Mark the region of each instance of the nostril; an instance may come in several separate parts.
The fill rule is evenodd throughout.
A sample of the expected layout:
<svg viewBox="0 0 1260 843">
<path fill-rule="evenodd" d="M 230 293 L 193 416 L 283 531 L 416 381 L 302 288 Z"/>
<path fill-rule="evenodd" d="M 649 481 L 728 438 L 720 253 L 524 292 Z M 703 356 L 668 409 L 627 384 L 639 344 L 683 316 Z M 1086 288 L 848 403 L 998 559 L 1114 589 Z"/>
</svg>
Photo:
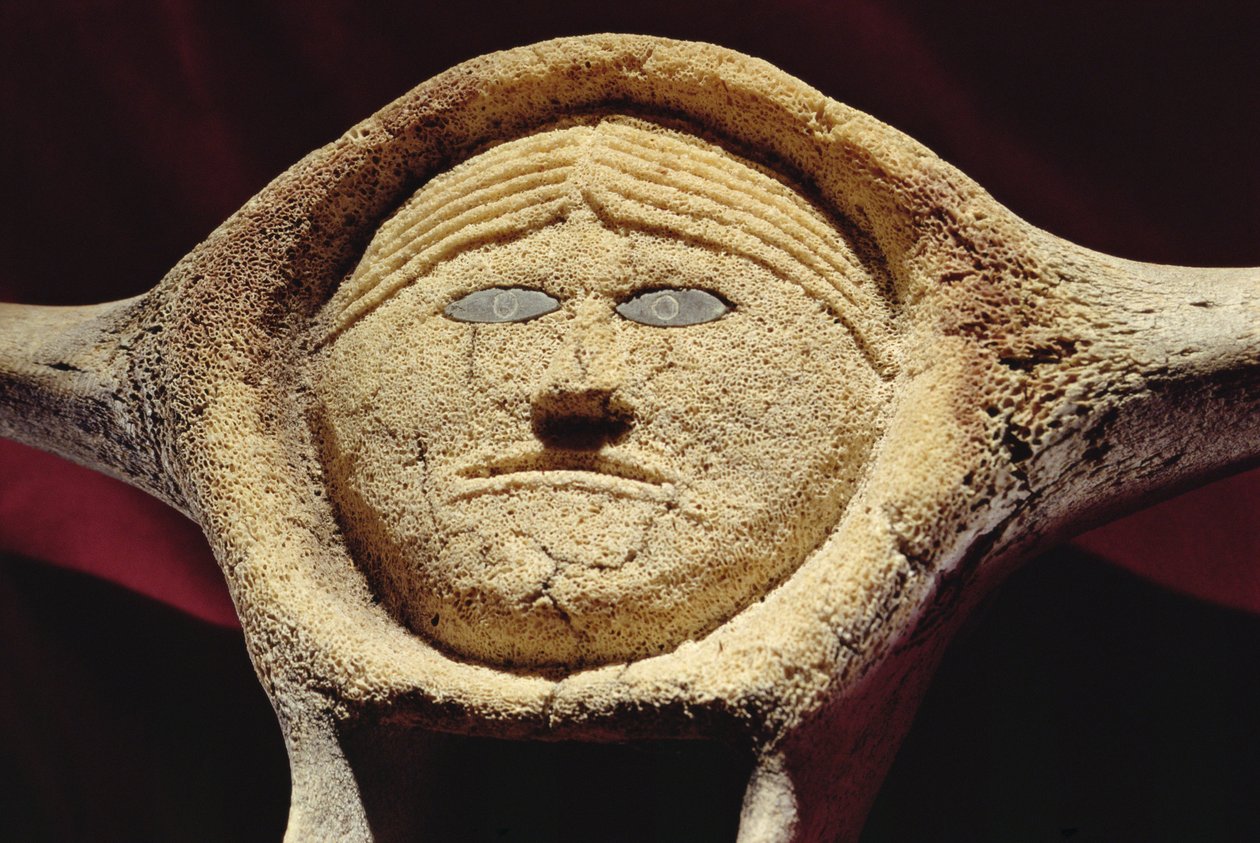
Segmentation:
<svg viewBox="0 0 1260 843">
<path fill-rule="evenodd" d="M 592 451 L 618 442 L 628 433 L 632 424 L 628 419 L 573 416 L 540 416 L 536 413 L 533 428 L 534 434 L 546 447 L 567 450 Z"/>
<path fill-rule="evenodd" d="M 534 400 L 531 411 L 531 422 L 534 435 L 547 447 L 570 450 L 596 450 L 607 445 L 616 444 L 628 434 L 634 424 L 631 414 L 624 408 L 617 405 L 608 391 L 589 390 L 580 392 L 561 392 L 549 393 Z"/>
</svg>

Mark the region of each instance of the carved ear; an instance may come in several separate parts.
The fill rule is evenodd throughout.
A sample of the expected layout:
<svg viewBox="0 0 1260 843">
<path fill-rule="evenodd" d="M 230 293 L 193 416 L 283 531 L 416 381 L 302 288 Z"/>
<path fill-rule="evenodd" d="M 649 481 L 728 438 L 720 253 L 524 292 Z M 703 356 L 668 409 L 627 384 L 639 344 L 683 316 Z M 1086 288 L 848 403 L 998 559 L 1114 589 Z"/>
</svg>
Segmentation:
<svg viewBox="0 0 1260 843">
<path fill-rule="evenodd" d="M 184 504 L 158 466 L 158 451 L 146 433 L 143 402 L 134 373 L 133 351 L 145 333 L 142 317 L 146 296 L 111 303 L 77 307 L 48 307 L 0 303 L 0 435 L 45 449 L 138 486 L 182 510 Z"/>
</svg>

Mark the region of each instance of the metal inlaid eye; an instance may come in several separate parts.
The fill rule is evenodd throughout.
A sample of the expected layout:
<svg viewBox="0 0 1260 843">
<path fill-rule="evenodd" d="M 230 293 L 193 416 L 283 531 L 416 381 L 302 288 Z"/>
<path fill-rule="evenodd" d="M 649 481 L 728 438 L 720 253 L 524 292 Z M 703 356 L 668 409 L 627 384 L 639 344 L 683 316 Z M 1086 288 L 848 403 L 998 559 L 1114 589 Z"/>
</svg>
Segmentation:
<svg viewBox="0 0 1260 843">
<path fill-rule="evenodd" d="M 494 287 L 473 292 L 447 305 L 443 312 L 447 317 L 460 322 L 490 323 L 524 322 L 550 313 L 560 308 L 560 302 L 555 298 L 539 290 L 510 287 Z"/>
<path fill-rule="evenodd" d="M 703 290 L 692 288 L 656 290 L 636 295 L 616 306 L 616 312 L 626 319 L 646 325 L 664 327 L 686 326 L 709 322 L 719 319 L 731 310 L 730 306 L 716 296 Z"/>
</svg>

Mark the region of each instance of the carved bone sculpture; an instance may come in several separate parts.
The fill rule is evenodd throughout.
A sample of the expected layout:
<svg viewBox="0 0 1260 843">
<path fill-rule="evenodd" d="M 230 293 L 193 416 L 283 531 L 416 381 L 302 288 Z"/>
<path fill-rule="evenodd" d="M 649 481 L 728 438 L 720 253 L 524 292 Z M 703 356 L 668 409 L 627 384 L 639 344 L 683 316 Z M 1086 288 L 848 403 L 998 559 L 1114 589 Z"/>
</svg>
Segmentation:
<svg viewBox="0 0 1260 843">
<path fill-rule="evenodd" d="M 741 841 L 853 839 L 945 643 L 969 609 L 1014 563 L 1086 526 L 1260 454 L 1256 270 L 1194 270 L 1133 263 L 1088 251 L 1027 225 L 918 143 L 761 62 L 715 46 L 607 34 L 554 41 L 473 60 L 427 82 L 280 176 L 140 298 L 67 310 L 0 304 L 0 431 L 126 479 L 177 507 L 204 527 L 233 594 L 253 661 L 284 728 L 294 778 L 288 839 L 372 839 L 403 833 L 406 817 L 369 817 L 371 757 L 407 728 L 523 739 L 717 738 L 756 757 L 739 825 Z"/>
</svg>

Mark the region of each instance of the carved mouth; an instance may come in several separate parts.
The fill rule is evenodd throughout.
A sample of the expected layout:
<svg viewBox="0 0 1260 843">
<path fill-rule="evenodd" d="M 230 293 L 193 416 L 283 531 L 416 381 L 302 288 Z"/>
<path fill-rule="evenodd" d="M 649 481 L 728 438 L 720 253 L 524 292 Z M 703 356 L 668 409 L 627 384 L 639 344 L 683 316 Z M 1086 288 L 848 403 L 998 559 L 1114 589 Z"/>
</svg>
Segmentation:
<svg viewBox="0 0 1260 843">
<path fill-rule="evenodd" d="M 455 498 L 465 498 L 486 493 L 507 492 L 521 488 L 566 486 L 626 496 L 663 500 L 673 499 L 675 492 L 673 478 L 654 468 L 607 453 L 580 451 L 549 450 L 508 457 L 463 468 L 455 474 L 459 479 Z"/>
</svg>

